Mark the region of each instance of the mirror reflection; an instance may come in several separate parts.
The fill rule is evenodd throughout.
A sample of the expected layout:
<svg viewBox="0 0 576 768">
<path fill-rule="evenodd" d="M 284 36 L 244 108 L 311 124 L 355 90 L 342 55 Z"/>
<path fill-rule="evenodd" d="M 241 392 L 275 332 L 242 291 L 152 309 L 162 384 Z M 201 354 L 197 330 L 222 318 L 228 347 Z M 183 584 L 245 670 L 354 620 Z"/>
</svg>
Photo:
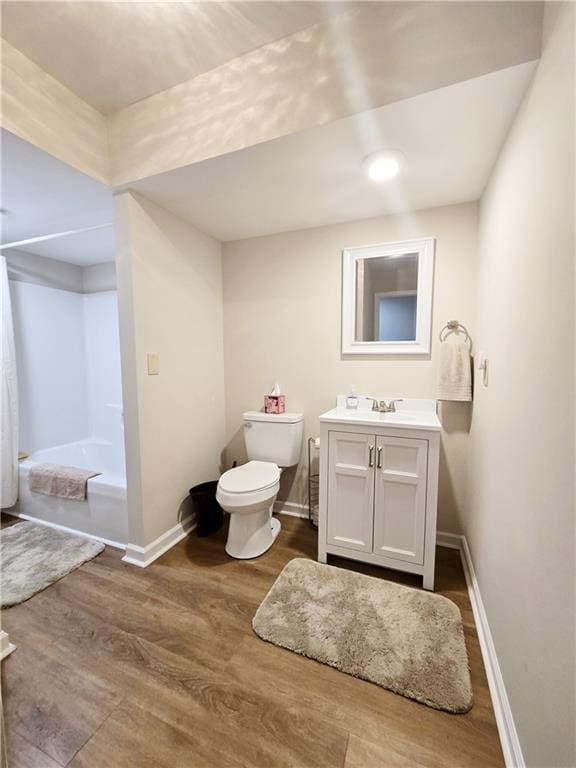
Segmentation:
<svg viewBox="0 0 576 768">
<path fill-rule="evenodd" d="M 395 341 L 416 341 L 417 302 L 418 290 L 418 253 L 399 254 L 356 259 L 355 334 L 355 341 L 362 342 Z"/>
</svg>

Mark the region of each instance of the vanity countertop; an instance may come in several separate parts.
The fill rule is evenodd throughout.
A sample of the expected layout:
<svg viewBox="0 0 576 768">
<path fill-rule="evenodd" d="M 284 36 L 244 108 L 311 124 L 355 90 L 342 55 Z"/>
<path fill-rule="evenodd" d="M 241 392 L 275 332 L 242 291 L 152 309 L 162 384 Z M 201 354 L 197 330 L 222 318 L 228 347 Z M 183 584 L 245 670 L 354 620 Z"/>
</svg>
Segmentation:
<svg viewBox="0 0 576 768">
<path fill-rule="evenodd" d="M 357 409 L 350 409 L 346 407 L 346 396 L 338 396 L 337 407 L 321 415 L 320 422 L 328 422 L 342 424 L 364 426 L 386 426 L 418 430 L 441 431 L 441 424 L 436 412 L 436 400 L 405 399 L 401 402 L 396 403 L 396 412 L 388 413 L 375 412 L 371 410 L 372 402 L 365 397 L 359 396 L 359 405 Z M 377 397 L 388 402 L 392 398 Z"/>
</svg>

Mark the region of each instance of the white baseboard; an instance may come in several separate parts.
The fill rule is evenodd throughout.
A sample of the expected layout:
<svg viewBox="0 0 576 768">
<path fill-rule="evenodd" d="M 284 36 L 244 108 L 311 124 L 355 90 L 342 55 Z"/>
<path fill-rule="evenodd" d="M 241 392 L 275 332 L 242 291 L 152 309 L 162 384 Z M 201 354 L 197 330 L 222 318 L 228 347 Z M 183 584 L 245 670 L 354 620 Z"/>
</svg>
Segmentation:
<svg viewBox="0 0 576 768">
<path fill-rule="evenodd" d="M 308 510 L 308 506 L 300 503 L 285 501 L 277 501 L 274 504 L 274 512 L 289 516 L 307 519 L 309 518 Z"/>
<path fill-rule="evenodd" d="M 468 543 L 464 536 L 442 532 L 437 532 L 437 545 L 458 549 L 461 557 L 479 641 L 504 758 L 507 768 L 525 768 L 525 763 L 510 704 L 505 687 L 485 609 L 483 603 Z"/>
<path fill-rule="evenodd" d="M 3 509 L 1 514 L 6 514 L 20 519 L 32 522 L 85 538 L 103 543 L 108 546 L 122 550 L 126 550 L 126 544 L 91 534 L 48 521 L 29 515 L 19 512 Z"/>
<path fill-rule="evenodd" d="M 462 547 L 461 541 L 463 537 L 460 535 L 441 531 L 437 531 L 436 542 L 437 546 L 441 546 L 444 547 L 454 549 L 461 551 Z"/>
<path fill-rule="evenodd" d="M 16 650 L 16 646 L 11 642 L 8 633 L 3 630 L 0 630 L 0 660 L 3 660 L 5 658 L 15 650 Z"/>
<path fill-rule="evenodd" d="M 144 568 L 148 566 L 168 550 L 180 541 L 192 530 L 196 527 L 194 516 L 191 515 L 185 518 L 145 547 L 143 547 L 129 543 L 126 548 L 126 553 L 122 560 L 133 565 Z"/>
</svg>

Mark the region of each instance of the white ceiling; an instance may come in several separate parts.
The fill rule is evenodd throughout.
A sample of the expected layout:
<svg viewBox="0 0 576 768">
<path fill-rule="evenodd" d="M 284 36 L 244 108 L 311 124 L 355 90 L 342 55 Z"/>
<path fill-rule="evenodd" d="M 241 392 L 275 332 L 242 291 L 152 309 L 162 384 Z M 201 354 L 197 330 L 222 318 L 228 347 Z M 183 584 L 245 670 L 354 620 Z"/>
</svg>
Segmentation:
<svg viewBox="0 0 576 768">
<path fill-rule="evenodd" d="M 112 194 L 110 189 L 39 149 L 3 130 L 1 134 L 1 207 L 6 211 L 1 217 L 1 244 L 113 222 Z M 22 246 L 21 250 L 83 266 L 113 260 L 115 256 L 114 233 L 113 226 L 108 228 Z"/>
<path fill-rule="evenodd" d="M 130 187 L 220 240 L 227 241 L 340 222 L 479 199 L 537 63 L 529 62 L 376 109 L 316 128 L 137 182 Z M 380 186 L 368 181 L 360 167 L 364 156 L 383 148 L 401 150 L 405 156 L 404 169 L 397 179 Z"/>
<path fill-rule="evenodd" d="M 2 33 L 5 39 L 43 69 L 101 112 L 108 113 L 194 77 L 236 57 L 354 7 L 357 3 L 335 2 L 154 2 L 116 1 L 84 2 L 76 0 L 17 1 L 2 2 Z"/>
</svg>

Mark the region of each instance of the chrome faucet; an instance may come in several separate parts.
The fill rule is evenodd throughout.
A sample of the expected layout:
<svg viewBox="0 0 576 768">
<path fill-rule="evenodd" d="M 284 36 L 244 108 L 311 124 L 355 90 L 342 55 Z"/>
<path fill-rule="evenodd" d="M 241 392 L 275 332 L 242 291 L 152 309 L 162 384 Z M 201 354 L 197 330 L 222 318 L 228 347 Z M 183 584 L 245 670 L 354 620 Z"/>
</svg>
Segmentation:
<svg viewBox="0 0 576 768">
<path fill-rule="evenodd" d="M 385 413 L 392 413 L 396 412 L 396 408 L 395 403 L 404 401 L 401 399 L 393 399 L 387 404 L 385 400 L 378 401 L 376 398 L 368 397 L 365 399 L 372 400 L 373 404 L 371 410 L 376 412 Z"/>
</svg>

